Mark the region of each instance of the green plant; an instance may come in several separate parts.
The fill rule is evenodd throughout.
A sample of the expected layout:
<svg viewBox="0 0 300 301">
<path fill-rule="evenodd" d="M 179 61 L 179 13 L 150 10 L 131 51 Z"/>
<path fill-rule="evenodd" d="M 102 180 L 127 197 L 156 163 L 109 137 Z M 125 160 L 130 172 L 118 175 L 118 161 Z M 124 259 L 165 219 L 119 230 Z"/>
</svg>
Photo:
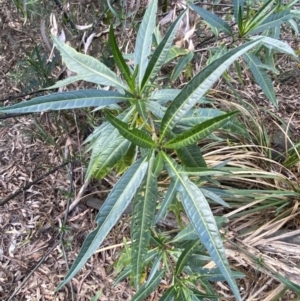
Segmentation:
<svg viewBox="0 0 300 301">
<path fill-rule="evenodd" d="M 294 56 L 295 59 L 298 59 L 294 51 L 285 43 L 279 40 L 281 31 L 282 24 L 287 23 L 298 33 L 298 26 L 295 20 L 299 18 L 299 13 L 291 10 L 294 4 L 298 2 L 297 0 L 285 5 L 280 2 L 282 1 L 272 0 L 266 1 L 260 8 L 256 10 L 251 3 L 240 0 L 234 0 L 234 14 L 235 20 L 238 26 L 238 32 L 233 31 L 230 24 L 215 14 L 198 6 L 191 4 L 192 9 L 204 19 L 212 28 L 214 32 L 222 32 L 231 37 L 234 45 L 238 45 L 241 41 L 249 39 L 258 38 L 257 33 L 261 33 L 261 36 L 265 36 L 263 45 L 248 52 L 243 55 L 243 59 L 253 75 L 255 80 L 261 88 L 265 95 L 274 106 L 278 106 L 273 85 L 270 77 L 267 72 L 268 70 L 278 75 L 279 71 L 275 68 L 274 57 L 274 52 L 279 51 Z M 237 73 L 240 73 L 239 69 L 239 65 L 235 65 L 237 69 Z M 246 11 L 244 11 L 244 3 L 246 7 Z"/>
<path fill-rule="evenodd" d="M 1 113 L 18 113 L 93 107 L 104 110 L 106 120 L 85 141 L 89 144 L 86 150 L 92 152 L 85 179 L 93 178 L 101 179 L 115 168 L 122 175 L 108 196 L 96 218 L 97 228 L 88 235 L 78 256 L 63 282 L 59 285 L 58 290 L 72 279 L 97 249 L 133 198 L 133 209 L 131 229 L 132 242 L 130 256 L 131 264 L 122 271 L 117 280 L 118 281 L 129 275 L 137 292 L 132 300 L 141 300 L 156 289 L 164 275 L 172 274 L 172 284 L 160 300 L 198 300 L 204 298 L 217 298 L 209 281 L 228 281 L 237 301 L 242 299 L 234 279 L 242 275 L 232 272 L 228 263 L 218 227 L 225 220 L 217 221 L 210 208 L 209 201 L 229 206 L 219 195 L 220 189 L 216 191 L 209 189 L 208 183 L 218 184 L 217 176 L 230 177 L 230 171 L 223 168 L 228 162 L 224 162 L 217 166 L 208 167 L 197 144 L 203 139 L 222 127 L 227 129 L 232 125 L 239 126 L 234 117 L 237 111 L 227 113 L 215 110 L 208 111 L 197 106 L 203 101 L 203 97 L 211 87 L 237 58 L 254 48 L 269 44 L 282 46 L 282 42 L 264 37 L 259 37 L 234 48 L 215 59 L 196 75 L 182 90 L 174 89 L 159 89 L 159 73 L 162 67 L 170 58 L 173 40 L 180 23 L 186 11 L 182 12 L 171 26 L 155 50 L 151 54 L 152 38 L 156 21 L 157 1 L 154 0 L 149 4 L 139 29 L 133 59 L 134 67 L 127 64 L 116 43 L 113 27 L 110 28 L 109 38 L 115 63 L 120 71 L 123 79 L 97 60 L 77 52 L 54 37 L 53 40 L 68 68 L 77 74 L 59 82 L 50 88 L 58 88 L 82 79 L 98 85 L 99 89 L 92 89 L 54 93 L 49 95 L 37 97 L 29 101 L 0 109 Z M 166 213 L 175 198 L 180 202 L 190 221 L 174 238 L 166 237 L 155 230 L 155 225 Z M 158 179 L 165 179 L 170 178 L 167 189 L 163 189 L 162 195 L 158 191 Z M 203 267 L 208 260 L 216 262 L 217 268 L 208 271 Z M 147 279 L 144 282 L 144 270 L 145 266 L 152 267 Z M 197 289 L 198 283 L 204 288 L 205 294 Z M 108 92 L 102 86 L 115 87 Z M 172 269 L 171 258 L 177 263 Z M 171 243 L 177 246 L 174 250 L 170 247 Z M 188 276 L 182 278 L 182 272 Z"/>
<path fill-rule="evenodd" d="M 22 71 L 18 70 L 14 72 L 10 72 L 10 76 L 18 83 L 22 83 L 24 94 L 34 90 L 47 87 L 54 84 L 55 80 L 51 77 L 51 73 L 56 65 L 57 65 L 59 60 L 59 56 L 55 56 L 51 62 L 48 62 L 48 54 L 44 53 L 41 45 L 36 45 L 31 52 L 26 52 L 26 57 L 24 60 L 20 60 L 17 64 Z"/>
</svg>

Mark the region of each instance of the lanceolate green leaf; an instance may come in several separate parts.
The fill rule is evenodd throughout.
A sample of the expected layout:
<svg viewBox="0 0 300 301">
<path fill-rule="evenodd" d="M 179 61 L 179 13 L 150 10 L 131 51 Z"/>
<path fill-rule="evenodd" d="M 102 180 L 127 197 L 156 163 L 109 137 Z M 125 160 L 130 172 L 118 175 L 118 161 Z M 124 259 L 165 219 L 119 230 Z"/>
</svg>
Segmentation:
<svg viewBox="0 0 300 301">
<path fill-rule="evenodd" d="M 94 173 L 99 167 L 99 163 L 107 162 L 107 158 L 111 155 L 108 150 L 114 150 L 117 146 L 115 141 L 119 135 L 119 132 L 114 126 L 107 122 L 103 124 L 106 126 L 99 126 L 100 131 L 95 130 L 96 133 L 92 135 L 95 137 L 90 143 L 91 144 L 87 147 L 86 151 L 90 151 L 92 148 L 92 153 L 90 159 L 89 165 L 86 174 L 86 180 L 92 177 Z M 133 110 L 131 110 L 124 112 L 117 117 L 126 122 L 131 116 Z"/>
<path fill-rule="evenodd" d="M 193 240 L 197 239 L 198 235 L 193 226 L 190 222 L 186 227 L 179 232 L 170 242 L 171 243 L 180 242 L 182 241 Z M 227 218 L 223 216 L 215 216 L 215 218 L 218 229 L 222 228 L 226 224 L 229 222 L 228 218 Z"/>
<path fill-rule="evenodd" d="M 162 201 L 160 209 L 159 209 L 155 218 L 154 224 L 158 223 L 162 218 L 164 218 L 170 205 L 176 196 L 177 190 L 177 186 L 179 182 L 179 180 L 177 179 L 171 179 L 171 182 L 168 188 L 167 192 L 163 201 Z"/>
<path fill-rule="evenodd" d="M 113 27 L 113 25 L 110 26 L 109 36 L 109 40 L 114 60 L 120 71 L 124 77 L 126 81 L 132 92 L 135 90 L 135 85 L 134 81 L 131 76 L 130 70 L 123 57 L 115 38 Z"/>
<path fill-rule="evenodd" d="M 227 171 L 210 168 L 202 167 L 184 167 L 180 172 L 180 173 L 188 175 L 209 176 L 207 175 L 218 175 L 226 173 L 230 173 Z"/>
<path fill-rule="evenodd" d="M 138 74 L 137 78 L 138 86 L 141 87 L 143 78 L 148 64 L 148 57 L 151 52 L 152 40 L 152 36 L 154 31 L 156 20 L 157 4 L 157 0 L 151 0 L 146 11 L 139 29 L 138 34 L 136 41 L 134 56 L 134 62 L 135 68 L 138 64 Z"/>
<path fill-rule="evenodd" d="M 282 23 L 287 21 L 291 19 L 292 16 L 291 15 L 289 10 L 287 10 L 282 12 L 273 14 L 267 17 L 260 25 L 253 28 L 248 34 L 253 34 L 258 32 L 262 32 L 268 29 L 273 28 L 274 28 L 281 25 Z"/>
<path fill-rule="evenodd" d="M 182 202 L 190 221 L 207 250 L 229 284 L 237 300 L 240 301 L 241 299 L 238 288 L 231 274 L 229 263 L 228 263 L 223 245 L 216 223 L 208 203 L 204 196 L 197 186 L 188 179 L 188 177 L 180 173 L 180 168 L 174 160 L 170 158 L 167 154 L 163 153 L 165 160 L 167 169 L 170 177 L 175 179 L 177 178 L 181 181 L 178 186 L 178 190 L 181 196 Z"/>
<path fill-rule="evenodd" d="M 136 158 L 137 152 L 137 147 L 132 142 L 129 148 L 126 153 L 118 163 L 116 167 L 116 174 L 119 175 L 123 173 L 126 169 L 132 165 Z"/>
<path fill-rule="evenodd" d="M 69 70 L 77 73 L 76 77 L 78 81 L 78 76 L 81 76 L 84 80 L 98 84 L 105 85 L 114 86 L 124 90 L 129 90 L 127 85 L 113 72 L 106 66 L 95 58 L 76 52 L 76 50 L 60 41 L 56 38 L 52 37 L 54 44 L 60 52 L 64 61 L 66 64 Z"/>
<path fill-rule="evenodd" d="M 295 52 L 289 45 L 288 43 L 275 39 L 270 37 L 264 36 L 259 36 L 254 38 L 257 38 L 262 37 L 262 41 L 261 41 L 263 45 L 272 50 L 272 49 L 276 49 L 277 51 L 285 53 L 294 56 L 297 60 L 298 58 L 298 57 Z"/>
<path fill-rule="evenodd" d="M 165 63 L 166 59 L 172 45 L 173 39 L 174 39 L 179 25 L 183 17 L 186 12 L 186 10 L 184 10 L 177 18 L 175 21 L 168 30 L 166 34 L 163 39 L 154 52 L 145 72 L 145 74 L 142 83 L 141 90 L 142 88 L 142 91 L 146 84 L 156 76 L 164 63 Z M 157 0 L 153 0 L 151 1 L 155 1 Z"/>
<path fill-rule="evenodd" d="M 105 106 L 127 100 L 125 96 L 116 92 L 101 90 L 91 89 L 93 90 L 81 90 L 64 92 L 54 93 L 47 95 L 37 97 L 25 102 L 22 102 L 9 107 L 4 107 L 0 108 L 0 112 L 7 113 L 20 113 L 39 112 L 51 110 L 56 110 L 71 109 L 88 107 L 99 106 Z"/>
<path fill-rule="evenodd" d="M 207 136 L 227 122 L 232 116 L 237 114 L 239 112 L 235 111 L 207 120 L 200 124 L 195 126 L 188 130 L 178 135 L 169 141 L 163 146 L 166 148 L 175 149 L 179 149 L 193 144 L 197 142 L 201 139 Z"/>
<path fill-rule="evenodd" d="M 205 161 L 203 157 L 199 146 L 195 144 L 194 145 L 190 145 L 184 148 L 178 149 L 177 148 L 176 152 L 182 164 L 186 167 L 205 167 L 207 166 Z"/>
<path fill-rule="evenodd" d="M 146 105 L 144 100 L 138 100 L 136 103 L 136 109 L 139 114 L 142 118 L 145 123 L 148 119 L 148 116 L 146 108 Z"/>
<path fill-rule="evenodd" d="M 131 264 L 129 264 L 124 269 L 116 278 L 114 284 L 115 285 L 117 284 L 123 280 L 127 277 L 129 277 L 132 269 Z M 146 264 L 150 262 L 152 262 L 155 257 L 159 256 L 160 252 L 158 249 L 152 249 L 148 251 L 147 254 L 145 261 Z"/>
<path fill-rule="evenodd" d="M 151 283 L 146 283 L 140 287 L 140 288 L 136 294 L 135 294 L 131 300 L 132 301 L 140 301 L 145 300 L 145 298 L 149 296 L 158 286 L 160 283 L 164 273 L 164 270 L 160 270 L 162 271 L 158 271 L 153 277 Z"/>
<path fill-rule="evenodd" d="M 232 31 L 230 27 L 227 22 L 226 22 L 215 14 L 207 10 L 193 4 L 190 4 L 190 5 L 194 11 L 202 17 L 210 26 L 215 27 L 218 31 L 222 31 L 227 34 L 230 35 L 232 35 Z"/>
<path fill-rule="evenodd" d="M 132 248 L 131 259 L 132 273 L 135 287 L 138 288 L 139 287 L 144 266 L 151 235 L 150 228 L 154 219 L 156 206 L 157 194 L 157 180 L 153 173 L 153 169 L 154 153 L 149 160 L 148 168 L 145 180 L 142 183 L 134 199 L 133 213 L 131 227 Z"/>
<path fill-rule="evenodd" d="M 100 211 L 96 217 L 97 227 L 94 231 L 90 233 L 84 242 L 79 254 L 68 273 L 63 281 L 57 288 L 60 289 L 73 278 L 76 274 L 93 254 L 103 241 L 111 229 L 116 223 L 124 211 L 127 207 L 142 181 L 147 170 L 148 164 L 145 157 L 143 157 L 133 164 L 124 174 L 116 184 L 108 196 Z"/>
<path fill-rule="evenodd" d="M 219 204 L 225 207 L 230 208 L 231 206 L 226 202 L 218 195 L 214 193 L 213 192 L 203 188 L 200 188 L 201 192 L 203 193 L 205 197 L 210 199 L 218 204 Z"/>
<path fill-rule="evenodd" d="M 247 33 L 252 30 L 256 28 L 263 23 L 265 19 L 273 13 L 274 10 L 275 12 L 276 6 L 274 6 L 274 0 L 270 0 L 264 4 L 255 14 L 255 15 L 249 18 L 246 23 L 246 31 Z"/>
<path fill-rule="evenodd" d="M 262 64 L 260 60 L 253 54 L 249 53 L 248 53 L 243 55 L 243 56 L 253 75 L 255 80 L 259 85 L 266 96 L 271 102 L 273 105 L 277 107 L 277 102 L 275 93 L 273 85 L 271 80 L 267 73 L 262 69 L 258 67 L 258 66 Z"/>
<path fill-rule="evenodd" d="M 116 118 L 106 110 L 105 111 L 106 117 L 112 125 L 116 127 L 120 133 L 120 134 L 133 143 L 143 148 L 154 148 L 156 145 L 154 141 L 150 138 L 151 137 L 141 130 L 134 128 L 130 129 L 127 123 L 125 123 Z"/>
<path fill-rule="evenodd" d="M 252 48 L 260 42 L 260 40 L 256 40 L 258 41 L 252 42 L 252 41 L 244 44 L 230 51 L 220 58 L 216 60 L 209 65 L 205 68 L 190 81 L 173 101 L 166 112 L 162 120 L 161 125 L 161 129 L 160 140 L 162 141 L 165 137 L 168 131 L 172 130 L 172 129 L 178 122 L 197 102 L 202 97 L 229 66 L 231 63 L 241 55 Z"/>
<path fill-rule="evenodd" d="M 165 102 L 167 101 L 171 101 L 179 94 L 181 90 L 179 89 L 162 89 L 152 92 L 149 98 L 149 99 L 161 101 Z"/>
<path fill-rule="evenodd" d="M 199 245 L 199 240 L 196 240 L 189 242 L 182 253 L 181 254 L 177 262 L 176 266 L 175 275 L 177 276 L 181 273 L 183 269 L 186 265 L 188 259 L 193 252 L 195 248 Z"/>
<path fill-rule="evenodd" d="M 159 152 L 155 158 L 153 168 L 153 172 L 155 177 L 158 177 L 162 171 L 164 167 L 164 161 L 163 156 L 161 152 Z"/>
<path fill-rule="evenodd" d="M 148 100 L 145 104 L 147 109 L 151 112 L 157 117 L 160 119 L 163 118 L 164 114 L 166 110 L 166 108 L 158 103 L 159 102 L 150 101 Z"/>
<path fill-rule="evenodd" d="M 243 14 L 243 9 L 244 1 L 242 0 L 235 0 L 233 1 L 234 9 L 234 14 L 235 20 L 237 23 L 242 22 Z"/>
<path fill-rule="evenodd" d="M 190 61 L 191 61 L 194 56 L 194 52 L 192 50 L 190 53 L 185 56 L 184 56 L 178 60 L 178 64 L 175 67 L 172 73 L 170 80 L 173 82 L 178 78 L 181 73 L 186 67 Z"/>
<path fill-rule="evenodd" d="M 104 178 L 119 161 L 124 157 L 130 146 L 130 141 L 129 141 L 122 136 L 120 134 L 120 136 L 113 140 L 106 148 L 97 159 L 97 167 L 92 170 L 92 176 L 97 179 L 99 180 Z"/>
</svg>

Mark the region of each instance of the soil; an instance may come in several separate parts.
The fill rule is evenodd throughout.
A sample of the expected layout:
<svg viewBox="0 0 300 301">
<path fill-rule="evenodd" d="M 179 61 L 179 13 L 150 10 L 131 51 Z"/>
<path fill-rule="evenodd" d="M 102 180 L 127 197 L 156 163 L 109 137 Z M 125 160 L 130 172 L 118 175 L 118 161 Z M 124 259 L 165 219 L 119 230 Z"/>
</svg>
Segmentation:
<svg viewBox="0 0 300 301">
<path fill-rule="evenodd" d="M 81 144 L 86 134 L 79 128 L 75 114 L 70 112 L 68 125 L 63 125 L 63 119 L 61 114 L 42 113 L 44 114 L 28 115 L 0 120 L 0 202 L 32 181 L 41 178 L 37 183 L 22 191 L 0 208 L 0 300 L 30 301 L 37 300 L 72 300 L 70 284 L 58 292 L 54 290 L 63 279 L 70 264 L 74 261 L 87 234 L 95 225 L 94 219 L 97 212 L 86 205 L 85 200 L 89 195 L 103 200 L 114 183 L 108 178 L 98 183 L 94 182 L 83 188 L 84 181 L 85 163 L 77 162 L 72 165 L 68 164 L 53 171 L 45 177 L 44 175 L 59 166 L 68 159 L 72 152 L 79 153 L 83 158 Z M 45 44 L 40 36 L 40 30 L 35 20 L 28 20 L 24 25 L 24 20 L 11 1 L 0 0 L 0 106 L 25 99 L 17 96 L 24 92 L 24 84 L 15 76 L 23 71 L 21 61 L 25 58 L 24 51 L 31 51 L 36 44 Z M 99 250 L 76 276 L 72 282 L 73 289 L 77 296 L 77 300 L 90 300 L 98 291 L 103 290 L 99 300 L 130 300 L 134 293 L 129 283 L 124 281 L 113 287 L 115 276 L 110 268 L 122 248 L 123 237 L 129 237 L 130 220 L 124 216 L 119 222 Z M 299 81 L 297 64 L 286 57 L 280 60 L 287 71 L 296 70 L 288 79 L 275 81 L 276 91 L 279 102 L 278 110 L 271 106 L 257 87 L 251 83 L 243 89 L 243 97 L 269 108 L 292 128 L 291 138 L 293 142 L 298 139 L 300 127 L 300 110 Z M 65 217 L 65 212 L 70 200 L 78 205 L 67 215 L 69 228 L 64 237 L 66 244 L 64 253 L 60 244 L 60 227 Z M 279 284 L 262 275 L 259 279 L 265 283 L 265 296 L 270 287 L 275 288 Z M 247 279 L 240 282 L 241 287 L 246 289 L 255 285 Z M 152 294 L 147 300 L 158 300 L 160 295 L 160 291 Z M 280 134 L 275 128 L 271 119 L 267 119 L 276 137 Z M 296 297 L 289 291 L 282 300 L 291 300 Z M 47 129 L 48 135 L 37 129 L 40 124 Z M 290 43 L 294 49 L 298 49 L 297 40 Z M 233 300 L 225 292 L 223 300 Z M 220 285 L 219 290 L 226 292 L 227 288 Z M 53 70 L 54 76 L 58 76 L 59 70 Z M 70 196 L 70 186 L 74 187 Z M 229 253 L 234 251 L 228 247 Z M 46 53 L 48 48 L 43 46 Z M 53 11 L 57 11 L 54 5 Z M 283 137 L 279 143 L 283 143 Z"/>
</svg>

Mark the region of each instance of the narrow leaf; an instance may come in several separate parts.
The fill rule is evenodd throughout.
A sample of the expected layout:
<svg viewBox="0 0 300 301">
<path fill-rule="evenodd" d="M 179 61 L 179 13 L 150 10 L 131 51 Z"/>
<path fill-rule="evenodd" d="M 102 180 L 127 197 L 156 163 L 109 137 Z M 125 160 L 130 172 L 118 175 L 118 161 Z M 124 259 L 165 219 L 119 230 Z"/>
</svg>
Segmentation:
<svg viewBox="0 0 300 301">
<path fill-rule="evenodd" d="M 175 67 L 172 73 L 170 80 L 174 82 L 179 76 L 184 69 L 186 68 L 187 64 L 191 61 L 194 56 L 194 52 L 191 51 L 190 53 L 185 56 L 179 59 L 178 63 Z"/>
<path fill-rule="evenodd" d="M 106 66 L 102 63 L 96 59 L 90 56 L 79 53 L 76 50 L 60 41 L 56 37 L 52 37 L 54 44 L 61 54 L 63 59 L 67 66 L 69 70 L 77 73 L 77 77 L 81 76 L 84 80 L 92 82 L 97 84 L 104 85 L 114 86 L 124 90 L 128 90 L 128 86 L 112 71 Z"/>
<path fill-rule="evenodd" d="M 139 87 L 141 87 L 143 79 L 148 63 L 148 57 L 151 53 L 152 39 L 152 35 L 154 31 L 156 19 L 157 5 L 157 0 L 151 0 L 146 11 L 139 29 L 138 34 L 136 41 L 134 57 L 134 63 L 135 67 L 138 66 L 138 74 L 137 78 Z"/>
<path fill-rule="evenodd" d="M 232 31 L 230 27 L 227 22 L 226 22 L 215 14 L 207 10 L 193 4 L 190 4 L 190 5 L 195 12 L 203 18 L 205 22 L 207 22 L 210 26 L 214 27 L 219 31 L 221 31 L 231 36 L 232 35 Z"/>
<path fill-rule="evenodd" d="M 164 167 L 164 161 L 163 156 L 161 152 L 159 152 L 155 158 L 153 166 L 153 172 L 155 177 L 158 177 L 162 171 Z"/>
<path fill-rule="evenodd" d="M 209 176 L 207 175 L 218 175 L 226 173 L 230 173 L 227 171 L 210 168 L 202 167 L 184 167 L 180 172 L 180 173 L 188 175 Z"/>
<path fill-rule="evenodd" d="M 258 67 L 261 63 L 261 62 L 254 54 L 248 53 L 249 54 L 244 54 L 243 56 L 253 75 L 255 80 L 259 85 L 266 96 L 271 102 L 276 108 L 277 106 L 277 102 L 275 93 L 273 85 L 271 80 L 267 73 L 262 69 Z"/>
<path fill-rule="evenodd" d="M 165 102 L 166 101 L 171 101 L 182 91 L 179 89 L 159 89 L 159 90 L 152 92 L 149 98 L 153 100 L 157 100 Z"/>
<path fill-rule="evenodd" d="M 230 51 L 220 58 L 216 60 L 206 67 L 191 80 L 183 89 L 179 94 L 173 101 L 166 112 L 164 117 L 161 123 L 161 129 L 160 142 L 164 139 L 167 132 L 173 129 L 173 128 L 178 122 L 199 100 L 210 88 L 229 66 L 231 63 L 241 55 L 252 48 L 260 42 L 260 40 L 254 41 L 249 42 L 237 47 Z"/>
<path fill-rule="evenodd" d="M 259 36 L 254 38 L 257 38 L 262 37 L 261 43 L 262 41 L 263 45 L 272 50 L 272 49 L 276 49 L 277 51 L 291 55 L 298 59 L 298 57 L 295 52 L 289 45 L 288 43 L 269 37 L 263 36 Z"/>
<path fill-rule="evenodd" d="M 274 7 L 274 0 L 269 0 L 252 16 L 249 19 L 247 23 L 247 30 L 248 32 L 256 29 L 260 25 L 275 11 L 276 7 L 275 5 Z"/>
<path fill-rule="evenodd" d="M 109 40 L 114 60 L 120 71 L 124 77 L 127 83 L 131 90 L 131 91 L 135 91 L 135 86 L 134 81 L 131 76 L 130 70 L 124 59 L 120 50 L 117 44 L 116 39 L 114 34 L 113 25 L 110 26 L 109 36 Z"/>
<path fill-rule="evenodd" d="M 0 112 L 7 113 L 20 113 L 39 112 L 51 110 L 59 110 L 80 108 L 89 107 L 100 106 L 104 107 L 113 104 L 128 100 L 125 96 L 116 92 L 101 90 L 92 89 L 90 90 L 82 90 L 63 92 L 54 93 L 47 95 L 37 97 L 27 101 L 16 104 L 12 106 L 0 108 Z"/>
<path fill-rule="evenodd" d="M 159 285 L 163 276 L 164 272 L 163 270 L 159 271 L 158 271 L 153 278 L 151 283 L 146 283 L 140 287 L 140 288 L 136 294 L 135 294 L 131 300 L 132 301 L 140 301 L 145 300 L 145 298 L 149 296 Z"/>
<path fill-rule="evenodd" d="M 193 144 L 197 142 L 207 136 L 227 122 L 230 118 L 239 112 L 235 111 L 207 120 L 200 124 L 195 126 L 188 130 L 178 135 L 166 143 L 164 147 L 171 149 L 179 149 Z"/>
<path fill-rule="evenodd" d="M 235 0 L 233 1 L 234 9 L 234 13 L 235 21 L 238 23 L 242 22 L 243 15 L 243 11 L 244 1 L 242 0 Z"/>
<path fill-rule="evenodd" d="M 158 75 L 158 73 L 162 66 L 165 62 L 168 54 L 171 48 L 173 40 L 174 39 L 179 26 L 181 21 L 183 17 L 186 12 L 186 10 L 185 10 L 181 12 L 181 13 L 173 23 L 168 30 L 166 34 L 161 42 L 155 50 L 148 65 L 143 79 L 141 88 L 143 89 L 148 82 Z"/>
<path fill-rule="evenodd" d="M 216 203 L 228 208 L 232 207 L 226 202 L 218 195 L 214 193 L 211 191 L 207 190 L 203 188 L 199 188 L 205 197 L 208 198 Z"/>
<path fill-rule="evenodd" d="M 265 19 L 259 26 L 255 26 L 252 30 L 247 33 L 249 34 L 254 34 L 258 32 L 262 32 L 266 30 L 280 26 L 283 22 L 289 21 L 292 17 L 289 10 L 284 11 L 279 13 L 272 14 Z"/>
<path fill-rule="evenodd" d="M 190 145 L 184 148 L 178 149 L 176 151 L 177 154 L 182 163 L 183 166 L 188 167 L 206 167 L 207 165 L 204 158 L 203 157 L 199 146 L 195 144 L 194 145 Z"/>
<path fill-rule="evenodd" d="M 156 145 L 154 141 L 143 131 L 136 128 L 134 128 L 130 129 L 127 123 L 123 122 L 116 118 L 106 110 L 105 111 L 106 117 L 112 125 L 116 127 L 120 133 L 120 134 L 133 143 L 143 148 L 154 148 Z"/>
<path fill-rule="evenodd" d="M 129 141 L 122 136 L 120 134 L 120 136 L 113 140 L 110 144 L 106 146 L 105 150 L 98 156 L 96 164 L 97 164 L 97 168 L 93 167 L 95 168 L 92 170 L 92 176 L 97 179 L 99 180 L 103 179 L 120 160 L 124 157 L 130 146 L 130 141 Z M 87 175 L 89 174 L 88 172 Z"/>
<path fill-rule="evenodd" d="M 134 282 L 135 287 L 138 288 L 140 284 L 142 272 L 144 267 L 145 262 L 145 258 L 147 253 L 151 235 L 150 228 L 154 219 L 156 206 L 157 194 L 157 180 L 153 173 L 154 153 L 149 160 L 147 174 L 145 180 L 142 184 L 134 200 L 134 204 L 133 211 L 131 227 L 132 249 L 131 261 L 132 271 Z"/>
<path fill-rule="evenodd" d="M 120 135 L 118 130 L 114 126 L 107 122 L 105 122 L 99 127 L 98 127 L 92 135 L 94 138 L 91 140 L 89 140 L 90 144 L 87 148 L 85 152 L 92 150 L 92 152 L 89 163 L 87 172 L 86 173 L 86 179 L 89 179 L 99 167 L 99 164 L 105 162 L 110 155 L 110 151 L 114 152 L 114 150 L 117 146 L 116 141 L 117 137 Z M 132 114 L 133 109 L 129 109 L 131 110 L 126 110 L 117 117 L 123 121 L 127 122 Z M 119 139 L 118 143 L 121 141 Z"/>
<path fill-rule="evenodd" d="M 142 117 L 143 121 L 146 122 L 148 120 L 148 116 L 145 102 L 144 100 L 138 100 L 136 103 L 136 109 L 141 117 Z"/>
<path fill-rule="evenodd" d="M 179 232 L 170 242 L 171 243 L 193 240 L 197 239 L 198 235 L 193 226 L 190 222 L 186 227 Z M 214 216 L 218 229 L 221 229 L 226 224 L 229 222 L 228 218 L 221 216 Z"/>
<path fill-rule="evenodd" d="M 186 265 L 187 261 L 189 257 L 194 251 L 194 250 L 199 244 L 199 240 L 195 240 L 190 242 L 189 242 L 181 254 L 177 262 L 175 270 L 175 275 L 178 276 L 182 271 Z"/>
<path fill-rule="evenodd" d="M 116 167 L 116 174 L 119 175 L 123 173 L 126 169 L 132 165 L 136 158 L 137 152 L 137 147 L 132 142 L 131 144 L 125 155 L 123 157 L 118 163 Z"/>
<path fill-rule="evenodd" d="M 111 229 L 116 223 L 124 211 L 127 207 L 142 181 L 147 170 L 148 164 L 145 158 L 141 158 L 130 167 L 116 184 L 108 196 L 97 216 L 96 215 L 97 228 L 92 232 L 88 236 L 85 240 L 79 254 L 62 283 L 58 286 L 57 290 L 61 289 L 66 284 L 71 280 L 84 265 L 93 254 L 103 241 Z"/>
<path fill-rule="evenodd" d="M 238 301 L 242 300 L 240 296 L 238 288 L 231 274 L 229 263 L 228 263 L 220 234 L 211 210 L 207 201 L 202 193 L 195 184 L 190 181 L 186 176 L 179 173 L 180 169 L 176 162 L 163 152 L 165 158 L 166 166 L 169 174 L 171 178 L 178 178 L 180 181 L 180 185 L 178 185 L 178 190 L 181 196 L 183 205 L 193 227 L 212 258 L 221 271 L 224 277 L 229 284 L 235 296 Z"/>
</svg>

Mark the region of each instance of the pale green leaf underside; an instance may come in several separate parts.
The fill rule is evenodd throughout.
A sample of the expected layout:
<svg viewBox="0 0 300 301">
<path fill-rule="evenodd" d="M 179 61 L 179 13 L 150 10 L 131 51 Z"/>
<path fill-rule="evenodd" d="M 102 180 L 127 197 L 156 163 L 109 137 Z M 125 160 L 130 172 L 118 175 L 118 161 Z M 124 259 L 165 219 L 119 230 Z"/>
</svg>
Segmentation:
<svg viewBox="0 0 300 301">
<path fill-rule="evenodd" d="M 113 152 L 114 148 L 117 148 L 116 140 L 119 135 L 119 132 L 114 126 L 107 122 L 105 123 L 95 130 L 95 133 L 92 134 L 95 139 L 89 140 L 90 143 L 87 148 L 86 151 L 92 150 L 92 152 L 89 163 L 87 172 L 86 173 L 86 179 L 89 179 L 99 167 L 99 163 L 105 162 L 109 155 L 108 149 Z M 131 115 L 133 110 L 131 110 L 124 112 L 117 117 L 124 121 L 128 121 Z"/>
<path fill-rule="evenodd" d="M 94 165 L 94 169 L 91 172 L 91 176 L 99 180 L 104 178 L 119 161 L 124 157 L 130 146 L 130 141 L 129 141 L 122 136 L 120 134 L 120 136 L 113 140 L 113 142 L 108 145 L 107 146 L 104 151 L 100 154 L 96 160 L 96 168 Z M 86 179 L 88 179 L 89 172 L 87 172 Z"/>
<path fill-rule="evenodd" d="M 209 176 L 216 175 L 225 174 L 223 173 L 231 174 L 227 171 L 210 168 L 202 167 L 183 167 L 179 172 L 179 173 L 187 175 Z"/>
<path fill-rule="evenodd" d="M 261 41 L 267 48 L 272 49 L 276 49 L 277 51 L 291 55 L 298 59 L 298 57 L 295 52 L 289 45 L 288 43 L 275 39 L 270 37 L 264 36 L 256 36 L 255 39 L 258 38 L 262 37 L 262 39 Z"/>
<path fill-rule="evenodd" d="M 77 73 L 77 77 L 81 75 L 81 79 L 90 81 L 97 84 L 104 85 L 114 86 L 124 90 L 129 90 L 127 85 L 112 71 L 106 66 L 95 58 L 77 52 L 76 50 L 60 41 L 56 37 L 52 37 L 54 44 L 60 52 L 64 61 L 67 65 L 68 69 L 76 73 Z"/>
<path fill-rule="evenodd" d="M 230 51 L 220 58 L 213 62 L 194 77 L 183 89 L 179 94 L 173 101 L 166 112 L 161 124 L 161 141 L 163 140 L 167 132 L 171 130 L 178 122 L 199 100 L 210 88 L 223 73 L 230 65 L 236 59 L 241 55 L 252 48 L 260 42 L 260 40 L 254 42 L 253 41 L 246 43 Z"/>
<path fill-rule="evenodd" d="M 175 161 L 164 153 L 163 152 L 168 172 L 171 178 L 178 178 L 180 181 L 178 188 L 182 201 L 183 205 L 192 225 L 196 231 L 199 237 L 214 261 L 221 271 L 234 293 L 237 300 L 241 300 L 237 286 L 232 276 L 223 245 L 214 217 L 207 201 L 202 193 L 195 184 L 190 181 L 187 176 L 180 174 L 180 168 Z"/>
<path fill-rule="evenodd" d="M 85 240 L 79 254 L 76 259 L 62 283 L 57 287 L 60 289 L 71 280 L 84 265 L 97 249 L 103 241 L 111 229 L 116 223 L 125 209 L 126 209 L 144 177 L 148 166 L 148 163 L 145 158 L 141 158 L 130 167 L 116 184 L 108 196 L 96 218 L 97 228 L 92 232 L 88 236 Z"/>
<path fill-rule="evenodd" d="M 60 110 L 80 108 L 88 107 L 101 106 L 105 107 L 105 106 L 116 103 L 125 101 L 127 100 L 125 96 L 116 92 L 100 90 L 92 89 L 90 90 L 81 90 L 64 92 L 60 92 L 42 96 L 37 97 L 25 102 L 19 103 L 9 107 L 4 107 L 0 108 L 0 112 L 7 113 L 20 113 L 39 112 L 51 110 Z"/>
<path fill-rule="evenodd" d="M 179 89 L 162 89 L 152 92 L 149 98 L 155 100 L 167 101 L 171 101 L 182 91 Z"/>
</svg>

